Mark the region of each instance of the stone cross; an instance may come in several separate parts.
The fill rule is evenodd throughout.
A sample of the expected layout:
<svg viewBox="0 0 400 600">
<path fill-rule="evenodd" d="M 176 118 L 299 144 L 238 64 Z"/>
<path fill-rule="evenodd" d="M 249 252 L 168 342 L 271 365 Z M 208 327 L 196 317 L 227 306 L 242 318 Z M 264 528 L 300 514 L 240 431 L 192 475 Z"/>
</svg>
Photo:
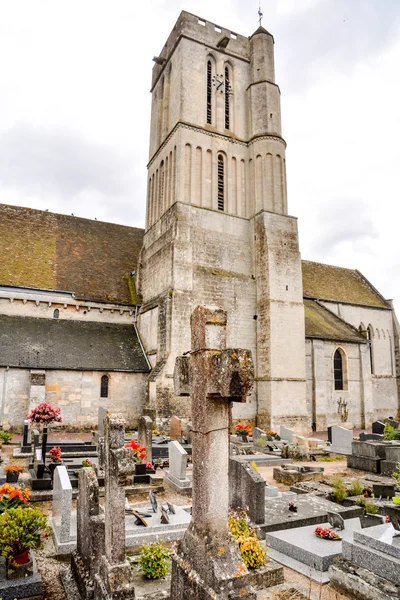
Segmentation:
<svg viewBox="0 0 400 600">
<path fill-rule="evenodd" d="M 229 499 L 229 442 L 232 407 L 232 401 L 242 402 L 251 389 L 255 375 L 250 350 L 226 349 L 226 332 L 227 314 L 223 309 L 198 306 L 191 315 L 191 353 L 177 358 L 174 373 L 175 394 L 190 395 L 192 415 L 193 498 L 192 521 L 181 542 L 173 562 L 171 585 L 171 597 L 175 600 L 188 600 L 215 598 L 219 600 L 232 599 L 252 600 L 256 598 L 255 592 L 246 581 L 247 570 L 242 561 L 237 543 L 232 540 L 228 529 Z"/>
<path fill-rule="evenodd" d="M 112 415 L 107 414 L 104 420 L 105 458 L 105 551 L 100 568 L 100 574 L 96 577 L 95 596 L 98 600 L 106 599 L 111 600 L 134 599 L 135 595 L 133 583 L 133 570 L 126 559 L 125 550 L 125 486 L 131 484 L 134 467 L 133 455 L 131 449 L 124 447 L 125 427 L 125 420 L 121 414 Z"/>
<path fill-rule="evenodd" d="M 101 562 L 105 549 L 105 526 L 104 513 L 99 504 L 99 485 L 94 469 L 89 467 L 79 469 L 78 482 L 77 515 L 77 550 L 72 554 L 71 563 L 71 568 L 82 597 L 87 598 L 93 598 L 93 590 L 95 577 L 99 572 Z"/>
<path fill-rule="evenodd" d="M 148 416 L 142 416 L 139 418 L 138 431 L 138 442 L 141 446 L 146 448 L 146 461 L 152 462 L 152 437 L 153 423 L 152 419 Z"/>
</svg>

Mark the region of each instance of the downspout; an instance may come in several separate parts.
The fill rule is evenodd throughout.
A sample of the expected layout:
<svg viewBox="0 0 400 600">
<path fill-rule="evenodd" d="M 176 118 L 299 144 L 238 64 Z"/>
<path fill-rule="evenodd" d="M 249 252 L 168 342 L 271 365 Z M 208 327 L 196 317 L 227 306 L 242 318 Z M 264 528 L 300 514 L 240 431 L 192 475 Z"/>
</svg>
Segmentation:
<svg viewBox="0 0 400 600">
<path fill-rule="evenodd" d="M 315 432 L 317 431 L 317 412 L 316 405 L 317 401 L 316 394 L 316 375 L 315 356 L 314 341 L 312 338 L 311 343 L 311 347 L 312 353 L 311 351 L 312 361 L 312 412 L 311 417 L 312 427 L 312 431 Z"/>
<path fill-rule="evenodd" d="M 4 426 L 3 425 L 3 421 L 5 405 L 6 395 L 7 379 L 8 377 L 9 367 L 8 365 L 5 369 L 4 374 L 2 390 L 2 394 L 0 408 L 0 427 Z"/>
</svg>

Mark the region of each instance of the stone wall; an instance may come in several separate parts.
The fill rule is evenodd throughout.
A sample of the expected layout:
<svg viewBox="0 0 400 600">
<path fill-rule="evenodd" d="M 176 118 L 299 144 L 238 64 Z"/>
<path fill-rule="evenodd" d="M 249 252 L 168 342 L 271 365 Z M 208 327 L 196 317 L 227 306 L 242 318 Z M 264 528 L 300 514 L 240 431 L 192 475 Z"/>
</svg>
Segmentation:
<svg viewBox="0 0 400 600">
<path fill-rule="evenodd" d="M 98 416 L 98 407 L 101 405 L 113 412 L 121 412 L 126 420 L 128 427 L 136 426 L 139 418 L 142 414 L 145 401 L 147 374 L 113 372 L 109 374 L 109 398 L 100 398 L 100 382 L 103 372 L 57 371 L 46 371 L 45 400 L 60 408 L 63 419 L 63 425 L 71 429 L 91 429 L 97 426 Z M 18 431 L 22 430 L 23 422 L 28 412 L 31 392 L 30 371 L 26 369 L 11 369 L 7 370 L 3 368 L 0 372 L 0 407 L 3 401 L 3 395 L 5 391 L 4 416 L 4 427 Z"/>
</svg>

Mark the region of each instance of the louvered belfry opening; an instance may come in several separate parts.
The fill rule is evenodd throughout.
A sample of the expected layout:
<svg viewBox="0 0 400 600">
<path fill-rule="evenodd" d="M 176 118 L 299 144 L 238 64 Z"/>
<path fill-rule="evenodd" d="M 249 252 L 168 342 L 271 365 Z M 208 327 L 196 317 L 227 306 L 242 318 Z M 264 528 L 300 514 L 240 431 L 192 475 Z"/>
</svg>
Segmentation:
<svg viewBox="0 0 400 600">
<path fill-rule="evenodd" d="M 207 124 L 212 124 L 212 65 L 210 59 L 207 63 Z"/>
<path fill-rule="evenodd" d="M 224 159 L 223 155 L 219 154 L 218 157 L 218 210 L 224 211 L 224 193 L 225 189 L 224 172 Z"/>
<path fill-rule="evenodd" d="M 229 91 L 230 84 L 229 81 L 229 71 L 228 67 L 225 67 L 225 129 L 230 129 L 230 112 Z"/>
</svg>

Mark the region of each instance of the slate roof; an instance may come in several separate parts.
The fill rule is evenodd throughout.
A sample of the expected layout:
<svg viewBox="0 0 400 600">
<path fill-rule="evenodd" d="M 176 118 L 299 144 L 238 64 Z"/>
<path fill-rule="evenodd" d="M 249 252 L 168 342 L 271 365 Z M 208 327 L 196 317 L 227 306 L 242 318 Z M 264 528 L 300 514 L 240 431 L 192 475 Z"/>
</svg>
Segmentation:
<svg viewBox="0 0 400 600">
<path fill-rule="evenodd" d="M 54 369 L 69 370 L 149 372 L 149 367 L 141 346 L 134 326 L 108 323 L 0 315 L 0 366 L 18 367 L 33 369 Z"/>
<path fill-rule="evenodd" d="M 303 285 L 303 295 L 304 297 L 363 305 L 373 307 L 390 308 L 389 304 L 359 271 L 310 261 L 302 261 Z"/>
<path fill-rule="evenodd" d="M 330 311 L 314 300 L 308 299 L 304 299 L 305 323 L 305 327 L 306 337 L 313 338 L 362 343 L 367 343 L 366 338 L 360 334 L 357 330 L 338 317 Z"/>
<path fill-rule="evenodd" d="M 129 274 L 137 268 L 139 253 L 142 245 L 144 230 L 126 226 L 20 207 L 0 204 L 0 284 L 57 290 L 73 291 L 78 299 L 93 300 L 133 304 L 140 303 L 136 295 L 133 278 Z"/>
</svg>

